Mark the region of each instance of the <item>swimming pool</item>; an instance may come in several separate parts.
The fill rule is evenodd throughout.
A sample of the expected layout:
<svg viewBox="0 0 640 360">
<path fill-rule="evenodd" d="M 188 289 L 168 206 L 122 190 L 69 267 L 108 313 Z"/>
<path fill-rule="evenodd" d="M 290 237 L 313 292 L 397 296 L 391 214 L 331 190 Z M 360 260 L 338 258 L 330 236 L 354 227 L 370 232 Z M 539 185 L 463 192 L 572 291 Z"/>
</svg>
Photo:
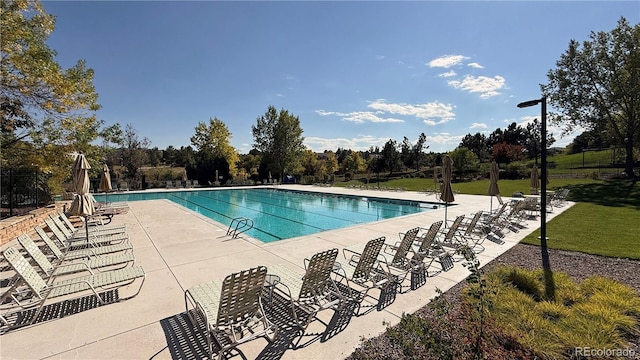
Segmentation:
<svg viewBox="0 0 640 360">
<path fill-rule="evenodd" d="M 244 217 L 253 220 L 255 226 L 245 233 L 265 243 L 340 228 L 408 215 L 436 209 L 443 205 L 435 203 L 354 196 L 268 188 L 259 188 L 255 189 L 231 189 L 115 194 L 108 195 L 108 201 L 127 201 L 167 199 L 228 226 L 234 218 Z M 95 194 L 96 201 L 104 201 L 104 196 Z"/>
</svg>

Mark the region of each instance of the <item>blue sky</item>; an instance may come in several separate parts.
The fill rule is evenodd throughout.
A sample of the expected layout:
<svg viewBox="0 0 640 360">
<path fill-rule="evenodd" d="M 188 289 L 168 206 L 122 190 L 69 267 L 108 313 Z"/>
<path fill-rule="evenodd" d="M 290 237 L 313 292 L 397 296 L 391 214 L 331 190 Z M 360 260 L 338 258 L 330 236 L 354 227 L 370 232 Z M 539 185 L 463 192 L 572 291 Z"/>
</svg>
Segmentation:
<svg viewBox="0 0 640 360">
<path fill-rule="evenodd" d="M 640 1 L 496 2 L 416 2 L 286 2 L 151 1 L 129 2 L 45 2 L 45 9 L 57 18 L 55 30 L 47 43 L 58 52 L 57 61 L 65 68 L 84 58 L 95 71 L 95 84 L 102 107 L 97 116 L 108 124 L 130 124 L 157 148 L 188 146 L 196 125 L 215 117 L 225 122 L 232 134 L 231 144 L 241 153 L 248 153 L 253 143 L 251 127 L 270 105 L 287 110 L 300 118 L 306 145 L 315 151 L 335 150 L 339 147 L 361 150 L 382 145 L 391 138 L 401 142 L 405 135 L 413 143 L 423 131 L 431 151 L 443 152 L 454 149 L 465 134 L 505 128 L 510 122 L 524 123 L 540 116 L 540 107 L 517 109 L 516 103 L 540 97 L 539 84 L 546 82 L 546 74 L 565 51 L 570 40 L 586 41 L 591 31 L 611 31 L 622 15 L 633 25 L 640 22 Z M 558 145 L 566 145 L 573 136 L 560 138 L 559 129 L 554 128 Z"/>
</svg>

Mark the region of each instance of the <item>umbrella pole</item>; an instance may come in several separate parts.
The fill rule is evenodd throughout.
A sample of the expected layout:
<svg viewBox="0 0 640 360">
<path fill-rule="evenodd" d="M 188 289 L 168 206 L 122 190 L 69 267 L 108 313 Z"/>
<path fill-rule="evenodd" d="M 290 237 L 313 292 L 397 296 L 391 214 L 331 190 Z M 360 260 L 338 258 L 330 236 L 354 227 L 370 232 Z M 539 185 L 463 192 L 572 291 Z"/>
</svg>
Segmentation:
<svg viewBox="0 0 640 360">
<path fill-rule="evenodd" d="M 448 202 L 446 202 L 445 205 L 445 221 L 444 223 L 446 229 L 447 227 L 447 216 L 448 206 Z"/>
<path fill-rule="evenodd" d="M 490 205 L 490 212 L 492 212 L 492 204 L 493 196 L 489 197 L 491 198 Z"/>
<path fill-rule="evenodd" d="M 88 221 L 88 217 L 89 216 L 85 215 L 85 228 L 87 243 L 89 242 L 89 234 Z"/>
</svg>

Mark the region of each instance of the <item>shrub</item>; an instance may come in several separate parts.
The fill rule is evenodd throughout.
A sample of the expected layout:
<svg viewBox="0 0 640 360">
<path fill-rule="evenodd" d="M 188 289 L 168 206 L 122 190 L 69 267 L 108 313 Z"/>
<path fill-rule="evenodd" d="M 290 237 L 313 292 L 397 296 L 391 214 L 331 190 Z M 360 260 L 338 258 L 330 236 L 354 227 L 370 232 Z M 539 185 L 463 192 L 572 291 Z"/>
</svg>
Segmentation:
<svg viewBox="0 0 640 360">
<path fill-rule="evenodd" d="M 509 267 L 495 269 L 489 276 L 491 285 L 496 286 L 491 313 L 499 324 L 519 338 L 519 342 L 542 358 L 566 359 L 571 358 L 573 350 L 577 347 L 608 348 L 622 348 L 627 346 L 627 337 L 640 335 L 640 299 L 633 289 L 609 279 L 596 277 L 585 280 L 580 284 L 574 283 L 566 273 L 553 273 L 555 296 L 553 300 L 544 300 L 544 274 L 542 270 L 527 270 Z"/>
</svg>

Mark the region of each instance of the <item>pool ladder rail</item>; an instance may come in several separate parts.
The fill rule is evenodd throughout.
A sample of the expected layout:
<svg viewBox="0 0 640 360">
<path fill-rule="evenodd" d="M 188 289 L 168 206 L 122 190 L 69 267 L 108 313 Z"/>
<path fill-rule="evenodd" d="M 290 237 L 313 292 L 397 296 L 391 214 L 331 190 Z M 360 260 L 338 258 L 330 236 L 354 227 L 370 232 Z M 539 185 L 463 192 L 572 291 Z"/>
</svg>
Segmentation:
<svg viewBox="0 0 640 360">
<path fill-rule="evenodd" d="M 233 219 L 230 224 L 226 234 L 227 236 L 231 236 L 233 238 L 237 238 L 241 234 L 253 228 L 254 224 L 253 220 L 248 218 L 243 217 L 239 217 Z"/>
</svg>

